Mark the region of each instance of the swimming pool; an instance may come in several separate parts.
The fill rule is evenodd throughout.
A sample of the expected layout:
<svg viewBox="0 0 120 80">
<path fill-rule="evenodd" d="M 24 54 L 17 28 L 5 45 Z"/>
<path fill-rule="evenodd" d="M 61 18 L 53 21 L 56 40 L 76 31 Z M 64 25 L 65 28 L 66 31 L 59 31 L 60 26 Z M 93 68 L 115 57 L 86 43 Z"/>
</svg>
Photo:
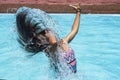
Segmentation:
<svg viewBox="0 0 120 80">
<path fill-rule="evenodd" d="M 120 80 L 120 52 L 120 36 L 119 38 L 120 32 L 120 15 L 116 14 L 82 14 L 81 17 L 80 28 L 78 33 L 74 40 L 70 43 L 75 52 L 75 53 L 77 60 L 77 65 L 78 73 L 77 71 L 78 78 L 76 78 L 76 76 L 69 77 L 63 80 L 91 80 Z M 30 53 L 27 52 L 20 48 L 19 44 L 16 39 L 17 35 L 15 25 L 15 14 L 0 14 L 0 79 L 13 80 L 60 80 L 55 78 L 50 74 L 50 70 L 47 57 L 44 54 L 40 53 L 32 57 L 29 56 Z M 61 26 L 61 34 L 66 34 L 70 31 L 75 15 L 73 14 L 50 14 Z"/>
</svg>

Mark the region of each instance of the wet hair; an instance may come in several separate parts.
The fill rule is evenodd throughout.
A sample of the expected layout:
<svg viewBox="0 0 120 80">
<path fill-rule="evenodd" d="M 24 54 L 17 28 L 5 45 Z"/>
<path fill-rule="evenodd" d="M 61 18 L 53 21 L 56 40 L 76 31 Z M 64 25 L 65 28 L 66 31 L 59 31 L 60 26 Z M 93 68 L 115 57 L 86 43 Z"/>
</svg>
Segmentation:
<svg viewBox="0 0 120 80">
<path fill-rule="evenodd" d="M 32 52 L 36 53 L 42 51 L 46 48 L 48 47 L 49 43 L 47 40 L 47 38 L 43 35 L 45 34 L 45 30 L 47 29 L 45 26 L 44 21 L 43 23 L 42 19 L 38 19 L 39 17 L 37 19 L 37 16 L 31 16 L 29 15 L 34 15 L 36 14 L 31 14 L 32 10 L 33 9 L 27 8 L 21 8 L 19 9 L 18 10 L 16 16 L 16 23 L 18 34 L 18 41 L 22 46 L 24 49 L 30 52 Z M 43 27 L 44 25 L 44 29 Z"/>
</svg>

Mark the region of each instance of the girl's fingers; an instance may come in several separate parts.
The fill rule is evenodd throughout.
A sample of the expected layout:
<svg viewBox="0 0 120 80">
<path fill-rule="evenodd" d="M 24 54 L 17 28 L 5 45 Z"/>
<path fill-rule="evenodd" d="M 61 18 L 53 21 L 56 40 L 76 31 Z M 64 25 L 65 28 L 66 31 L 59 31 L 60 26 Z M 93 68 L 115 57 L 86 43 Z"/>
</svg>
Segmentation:
<svg viewBox="0 0 120 80">
<path fill-rule="evenodd" d="M 74 8 L 77 9 L 77 7 L 73 5 L 69 5 L 69 6 Z"/>
<path fill-rule="evenodd" d="M 81 11 L 80 4 L 81 3 L 77 4 L 69 5 L 71 7 L 75 9 L 77 11 L 75 12 L 80 12 Z"/>
</svg>

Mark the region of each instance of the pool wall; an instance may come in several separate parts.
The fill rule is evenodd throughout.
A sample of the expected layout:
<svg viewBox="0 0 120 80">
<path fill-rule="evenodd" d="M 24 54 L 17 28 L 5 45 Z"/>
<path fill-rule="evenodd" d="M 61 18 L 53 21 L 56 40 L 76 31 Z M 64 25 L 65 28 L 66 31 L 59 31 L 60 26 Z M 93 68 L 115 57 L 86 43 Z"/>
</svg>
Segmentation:
<svg viewBox="0 0 120 80">
<path fill-rule="evenodd" d="M 0 0 L 0 13 L 15 13 L 18 8 L 22 6 L 26 6 L 34 8 L 39 8 L 49 13 L 74 13 L 74 10 L 70 7 L 67 5 L 77 3 L 81 3 L 82 13 L 96 13 L 100 14 L 101 13 L 116 14 L 120 14 L 120 0 Z"/>
</svg>

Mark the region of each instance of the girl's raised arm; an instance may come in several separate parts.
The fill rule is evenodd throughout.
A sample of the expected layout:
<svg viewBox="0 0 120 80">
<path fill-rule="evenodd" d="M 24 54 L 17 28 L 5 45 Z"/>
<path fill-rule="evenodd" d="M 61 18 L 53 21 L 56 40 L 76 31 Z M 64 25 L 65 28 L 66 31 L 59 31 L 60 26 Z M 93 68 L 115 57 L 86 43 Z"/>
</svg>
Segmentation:
<svg viewBox="0 0 120 80">
<path fill-rule="evenodd" d="M 76 16 L 74 22 L 72 26 L 72 28 L 69 34 L 64 38 L 63 39 L 67 42 L 69 43 L 75 36 L 77 33 L 79 28 L 80 20 L 80 12 L 81 14 L 80 4 L 76 4 L 78 5 L 69 5 L 72 7 L 76 10 Z"/>
</svg>

